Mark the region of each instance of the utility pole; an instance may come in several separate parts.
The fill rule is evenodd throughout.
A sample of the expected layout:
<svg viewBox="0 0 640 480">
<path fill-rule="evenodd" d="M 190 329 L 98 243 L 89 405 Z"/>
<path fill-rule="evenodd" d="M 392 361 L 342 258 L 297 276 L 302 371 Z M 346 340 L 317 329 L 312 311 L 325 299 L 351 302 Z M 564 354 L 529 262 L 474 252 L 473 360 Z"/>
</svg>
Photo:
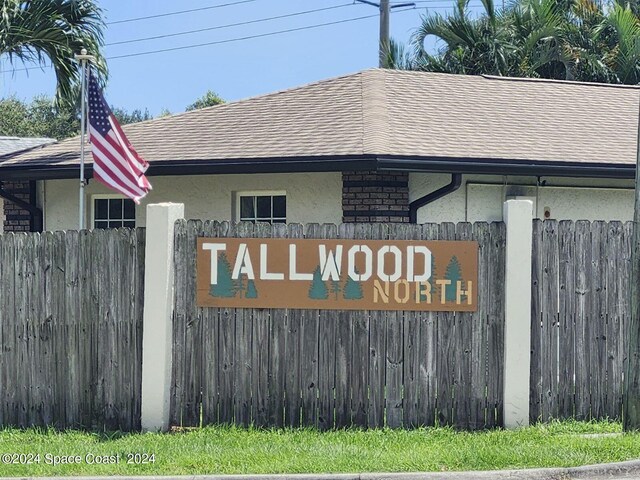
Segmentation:
<svg viewBox="0 0 640 480">
<path fill-rule="evenodd" d="M 637 153 L 637 158 L 635 184 L 635 196 L 632 250 L 631 254 L 630 303 L 629 341 L 628 348 L 625 353 L 627 358 L 627 368 L 624 378 L 623 403 L 623 430 L 628 431 L 640 430 L 640 173 L 640 110 L 638 116 Z"/>
<path fill-rule="evenodd" d="M 390 6 L 389 0 L 380 0 L 380 16 L 379 39 L 379 67 L 383 69 L 386 65 L 386 57 L 389 51 L 390 40 L 389 33 L 389 28 Z"/>
<path fill-rule="evenodd" d="M 367 4 L 378 8 L 380 12 L 379 43 L 379 68 L 385 68 L 387 56 L 390 47 L 389 20 L 391 9 L 415 6 L 413 2 L 390 5 L 390 0 L 380 0 L 380 4 L 367 0 L 355 0 L 361 3 Z"/>
</svg>

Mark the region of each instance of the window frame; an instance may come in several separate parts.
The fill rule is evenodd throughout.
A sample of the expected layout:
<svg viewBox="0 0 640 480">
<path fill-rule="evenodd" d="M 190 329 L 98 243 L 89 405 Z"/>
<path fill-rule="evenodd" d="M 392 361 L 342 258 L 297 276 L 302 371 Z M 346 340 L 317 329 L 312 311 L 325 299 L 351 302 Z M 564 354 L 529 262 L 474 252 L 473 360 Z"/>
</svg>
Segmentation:
<svg viewBox="0 0 640 480">
<path fill-rule="evenodd" d="M 95 224 L 95 200 L 108 200 L 112 199 L 129 200 L 133 202 L 130 198 L 120 194 L 93 194 L 90 196 L 91 200 L 91 220 L 90 225 L 92 230 L 96 229 Z M 137 210 L 134 202 L 134 216 L 133 220 L 136 227 L 137 225 Z M 132 221 L 129 219 L 122 219 L 122 221 Z M 120 228 L 131 228 L 129 227 L 117 227 Z"/>
<path fill-rule="evenodd" d="M 241 220 L 240 210 L 241 206 L 241 197 L 258 197 L 262 196 L 267 197 L 284 196 L 286 200 L 288 198 L 286 190 L 246 190 L 234 192 L 234 218 L 235 222 L 247 221 L 249 220 Z M 288 220 L 288 212 L 285 212 L 284 223 L 286 224 Z M 274 224 L 272 215 L 270 223 Z M 256 217 L 255 222 L 259 221 Z"/>
</svg>

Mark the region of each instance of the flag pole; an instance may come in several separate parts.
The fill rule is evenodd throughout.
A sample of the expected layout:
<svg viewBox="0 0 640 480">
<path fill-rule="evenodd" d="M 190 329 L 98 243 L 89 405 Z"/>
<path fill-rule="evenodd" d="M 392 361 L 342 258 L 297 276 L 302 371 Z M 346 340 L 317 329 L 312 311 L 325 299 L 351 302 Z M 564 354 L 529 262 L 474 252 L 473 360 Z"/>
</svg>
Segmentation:
<svg viewBox="0 0 640 480">
<path fill-rule="evenodd" d="M 81 67 L 81 127 L 80 140 L 81 144 L 80 149 L 80 178 L 79 201 L 79 230 L 85 229 L 85 185 L 86 185 L 84 169 L 85 159 L 85 138 L 86 128 L 87 106 L 86 90 L 87 74 L 87 65 L 89 61 L 93 61 L 95 57 L 87 54 L 87 50 L 82 48 L 80 55 L 75 55 L 75 59 L 80 61 Z"/>
</svg>

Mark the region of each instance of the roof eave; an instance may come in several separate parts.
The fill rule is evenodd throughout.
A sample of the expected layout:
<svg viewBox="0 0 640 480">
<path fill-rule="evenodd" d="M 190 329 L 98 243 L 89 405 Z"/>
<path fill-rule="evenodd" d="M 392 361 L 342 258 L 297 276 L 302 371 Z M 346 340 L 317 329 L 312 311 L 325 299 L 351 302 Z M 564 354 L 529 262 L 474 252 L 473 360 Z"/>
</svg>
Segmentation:
<svg viewBox="0 0 640 480">
<path fill-rule="evenodd" d="M 376 170 L 390 170 L 416 172 L 481 174 L 490 175 L 547 176 L 631 179 L 635 178 L 635 164 L 624 164 L 573 162 L 560 162 L 508 159 L 452 157 L 426 157 L 391 155 L 346 155 L 342 156 L 325 156 L 278 158 L 261 158 L 210 160 L 179 160 L 159 161 L 152 163 L 148 171 L 148 176 L 229 174 L 325 172 Z M 36 165 L 32 166 L 16 165 L 0 166 L 0 180 L 40 180 L 71 179 L 79 177 L 79 165 Z M 92 177 L 92 167 L 90 163 L 84 167 L 88 179 Z"/>
<path fill-rule="evenodd" d="M 494 175 L 535 176 L 630 179 L 635 178 L 636 164 L 620 164 L 588 162 L 541 161 L 531 160 L 483 158 L 451 157 L 417 157 L 395 156 L 378 156 L 377 160 L 378 170 L 400 170 L 404 171 L 477 174 Z"/>
</svg>

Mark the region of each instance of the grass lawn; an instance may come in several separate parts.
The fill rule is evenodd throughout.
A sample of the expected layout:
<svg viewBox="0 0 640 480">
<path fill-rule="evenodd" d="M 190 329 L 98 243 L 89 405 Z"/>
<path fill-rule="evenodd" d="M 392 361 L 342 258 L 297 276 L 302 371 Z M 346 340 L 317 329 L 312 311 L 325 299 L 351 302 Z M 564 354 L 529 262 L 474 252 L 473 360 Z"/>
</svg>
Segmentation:
<svg viewBox="0 0 640 480">
<path fill-rule="evenodd" d="M 182 433 L 160 434 L 110 434 L 30 429 L 25 431 L 12 429 L 0 430 L 0 476 L 105 475 L 134 475 L 349 472 L 476 470 L 535 467 L 572 466 L 640 458 L 640 434 L 621 434 L 621 424 L 608 422 L 555 422 L 513 431 L 458 432 L 445 428 L 435 428 L 412 430 L 344 430 L 321 433 L 310 429 L 288 430 L 268 430 L 209 427 Z M 52 465 L 70 457 L 80 463 Z M 7 460 L 21 462 L 32 460 L 31 464 L 7 464 Z M 87 463 L 99 460 L 117 461 L 109 464 Z M 17 455 L 7 457 L 7 453 L 26 454 L 21 457 Z M 144 454 L 129 458 L 128 454 Z M 151 463 L 134 464 L 146 460 Z"/>
</svg>

